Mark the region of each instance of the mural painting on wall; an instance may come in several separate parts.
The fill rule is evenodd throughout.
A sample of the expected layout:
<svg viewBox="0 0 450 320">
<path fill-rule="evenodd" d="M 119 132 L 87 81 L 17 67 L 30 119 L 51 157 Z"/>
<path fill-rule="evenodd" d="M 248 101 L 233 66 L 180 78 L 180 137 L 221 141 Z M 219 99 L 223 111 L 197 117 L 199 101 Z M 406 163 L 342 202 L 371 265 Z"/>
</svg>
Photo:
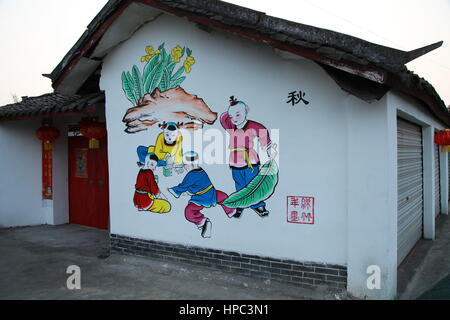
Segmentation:
<svg viewBox="0 0 450 320">
<path fill-rule="evenodd" d="M 231 219 L 236 213 L 236 209 L 230 208 L 224 205 L 224 201 L 228 198 L 227 194 L 215 188 L 204 169 L 199 166 L 199 154 L 193 151 L 185 153 L 183 160 L 185 170 L 188 172 L 181 183 L 174 187 L 167 189 L 178 199 L 183 193 L 187 192 L 191 197 L 185 209 L 185 219 L 195 224 L 201 232 L 202 237 L 206 238 L 210 238 L 212 225 L 211 221 L 202 214 L 201 209 L 208 208 L 219 204 L 222 208 L 226 215 Z"/>
<path fill-rule="evenodd" d="M 249 108 L 247 104 L 237 100 L 233 95 L 230 99 L 230 105 L 228 111 L 222 114 L 220 120 L 222 126 L 230 135 L 230 157 L 229 162 L 236 190 L 223 204 L 232 207 L 237 208 L 236 216 L 240 216 L 245 208 L 251 207 L 259 216 L 264 217 L 269 214 L 264 201 L 272 195 L 278 182 L 278 168 L 274 159 L 277 152 L 277 145 L 272 143 L 267 129 L 260 123 L 248 119 Z M 260 168 L 260 160 L 257 152 L 255 151 L 253 141 L 258 138 L 261 147 L 266 150 L 269 161 Z"/>
<path fill-rule="evenodd" d="M 166 197 L 160 192 L 154 172 L 156 169 L 160 161 L 155 153 L 149 151 L 148 147 L 141 146 L 137 148 L 138 159 L 139 157 L 138 166 L 141 167 L 136 180 L 135 191 L 133 202 L 136 208 L 140 211 L 148 211 L 158 213 L 165 213 L 170 212 L 171 206 Z"/>
<path fill-rule="evenodd" d="M 183 122 L 184 129 L 194 129 L 203 127 L 203 123 L 213 124 L 217 118 L 217 113 L 212 112 L 203 100 L 195 95 L 187 93 L 180 85 L 186 78 L 186 74 L 190 73 L 195 62 L 192 52 L 189 48 L 177 46 L 171 50 L 171 54 L 167 54 L 163 44 L 155 51 L 151 45 L 146 48 L 147 55 L 141 58 L 141 62 L 146 63 L 142 73 L 135 64 L 130 72 L 122 72 L 122 87 L 128 100 L 133 103 L 134 107 L 128 109 L 123 119 L 127 127 L 125 131 L 129 133 L 136 133 L 163 121 L 170 122 Z M 175 68 L 186 53 L 186 58 L 182 65 L 174 72 Z"/>
<path fill-rule="evenodd" d="M 191 71 L 195 61 L 191 49 L 177 45 L 168 55 L 163 43 L 155 51 L 151 45 L 146 47 L 146 55 L 140 58 L 145 65 L 142 72 L 135 64 L 130 72 L 123 72 L 121 78 L 124 95 L 134 105 L 127 110 L 123 118 L 126 133 L 135 134 L 156 125 L 162 130 L 150 146 L 137 146 L 138 164 L 140 169 L 137 175 L 133 202 L 136 210 L 163 214 L 170 212 L 172 205 L 158 187 L 158 176 L 155 171 L 161 167 L 164 178 L 171 177 L 175 171 L 177 177 L 186 171 L 186 175 L 178 185 L 167 189 L 177 200 L 183 194 L 191 195 L 185 208 L 185 219 L 196 226 L 203 238 L 211 238 L 212 221 L 203 214 L 204 209 L 220 205 L 228 218 L 239 218 L 245 208 L 251 208 L 261 217 L 267 217 L 269 213 L 265 201 L 274 193 L 278 180 L 278 166 L 274 159 L 277 153 L 276 144 L 271 142 L 268 131 L 261 123 L 246 119 L 250 108 L 243 102 L 231 97 L 228 111 L 222 114 L 220 118 L 221 125 L 230 135 L 230 157 L 229 162 L 232 178 L 235 184 L 235 191 L 230 195 L 215 188 L 204 168 L 200 166 L 200 158 L 197 151 L 183 151 L 183 136 L 180 129 L 193 130 L 203 128 L 205 124 L 210 125 L 214 124 L 218 116 L 204 101 L 196 95 L 188 93 L 180 86 Z M 254 148 L 254 139 L 258 139 L 260 145 L 267 154 L 269 161 L 261 166 L 259 155 Z M 177 67 L 185 55 L 184 63 Z"/>
</svg>

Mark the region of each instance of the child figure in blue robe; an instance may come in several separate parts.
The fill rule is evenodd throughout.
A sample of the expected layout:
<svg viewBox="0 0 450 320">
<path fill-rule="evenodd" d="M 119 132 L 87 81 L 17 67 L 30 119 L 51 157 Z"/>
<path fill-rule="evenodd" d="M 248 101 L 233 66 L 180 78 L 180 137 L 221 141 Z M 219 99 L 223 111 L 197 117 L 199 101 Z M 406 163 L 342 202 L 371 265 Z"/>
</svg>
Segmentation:
<svg viewBox="0 0 450 320">
<path fill-rule="evenodd" d="M 187 192 L 191 197 L 185 209 L 185 216 L 188 221 L 194 223 L 200 231 L 203 238 L 211 238 L 211 232 L 212 224 L 210 220 L 204 216 L 201 210 L 205 208 L 216 206 L 217 204 L 221 205 L 224 211 L 230 219 L 236 213 L 236 209 L 227 207 L 222 204 L 224 200 L 228 198 L 227 194 L 219 190 L 216 190 L 206 172 L 199 166 L 198 162 L 199 156 L 196 152 L 191 151 L 184 154 L 183 157 L 184 169 L 188 172 L 181 183 L 177 186 L 168 189 L 171 194 L 177 198 L 179 198 L 183 193 Z"/>
</svg>

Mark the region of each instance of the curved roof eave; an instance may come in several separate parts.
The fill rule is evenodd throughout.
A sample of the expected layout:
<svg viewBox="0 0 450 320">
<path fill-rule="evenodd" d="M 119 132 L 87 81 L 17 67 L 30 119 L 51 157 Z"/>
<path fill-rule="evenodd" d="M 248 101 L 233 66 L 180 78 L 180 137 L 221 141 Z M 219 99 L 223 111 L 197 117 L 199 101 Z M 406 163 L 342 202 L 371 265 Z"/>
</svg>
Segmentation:
<svg viewBox="0 0 450 320">
<path fill-rule="evenodd" d="M 222 30 L 257 41 L 262 42 L 273 47 L 299 55 L 317 62 L 399 90 L 417 98 L 423 102 L 441 121 L 450 127 L 450 114 L 444 103 L 432 86 L 425 80 L 407 70 L 406 63 L 429 52 L 441 46 L 443 42 L 439 42 L 411 51 L 404 51 L 376 44 L 348 35 L 269 16 L 264 13 L 221 1 L 212 0 L 110 0 L 91 22 L 82 36 L 53 71 L 48 77 L 52 79 L 53 85 L 57 91 L 63 81 L 83 58 L 89 58 L 104 34 L 113 24 L 132 4 L 145 5 L 167 13 L 186 18 L 195 23 Z"/>
</svg>

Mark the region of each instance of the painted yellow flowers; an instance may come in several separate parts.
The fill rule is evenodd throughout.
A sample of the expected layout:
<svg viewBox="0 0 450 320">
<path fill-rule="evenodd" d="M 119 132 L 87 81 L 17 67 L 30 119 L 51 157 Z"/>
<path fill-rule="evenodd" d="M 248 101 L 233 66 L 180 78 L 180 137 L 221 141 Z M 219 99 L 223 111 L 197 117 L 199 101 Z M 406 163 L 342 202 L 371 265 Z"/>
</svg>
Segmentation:
<svg viewBox="0 0 450 320">
<path fill-rule="evenodd" d="M 135 106 L 139 105 L 145 95 L 153 93 L 158 87 L 161 93 L 179 86 L 186 80 L 186 73 L 192 72 L 192 66 L 197 62 L 192 55 L 192 51 L 190 48 L 177 45 L 169 51 L 165 47 L 165 42 L 157 47 L 149 45 L 145 47 L 145 53 L 140 60 L 144 65 L 142 70 L 134 64 L 131 71 L 123 71 L 121 76 L 123 90 L 128 100 Z"/>
<path fill-rule="evenodd" d="M 172 49 L 171 53 L 172 57 L 172 62 L 180 62 L 180 60 L 184 53 L 183 49 L 178 45 L 176 47 Z"/>
<path fill-rule="evenodd" d="M 147 46 L 145 50 L 147 54 L 147 55 L 141 57 L 141 62 L 149 62 L 151 58 L 157 54 L 159 54 L 162 52 L 159 50 L 154 50 L 152 46 Z"/>
<path fill-rule="evenodd" d="M 191 66 L 195 64 L 195 60 L 194 57 L 190 56 L 188 56 L 184 62 L 183 65 L 185 69 L 186 73 L 190 73 L 191 71 Z"/>
</svg>

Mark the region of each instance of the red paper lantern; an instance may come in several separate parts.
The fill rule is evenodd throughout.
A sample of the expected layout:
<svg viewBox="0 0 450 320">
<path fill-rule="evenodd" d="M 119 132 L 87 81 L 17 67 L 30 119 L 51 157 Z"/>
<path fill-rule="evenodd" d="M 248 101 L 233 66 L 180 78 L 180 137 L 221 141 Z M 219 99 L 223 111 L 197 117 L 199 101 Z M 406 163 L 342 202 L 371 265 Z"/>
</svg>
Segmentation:
<svg viewBox="0 0 450 320">
<path fill-rule="evenodd" d="M 51 150 L 52 148 L 52 142 L 56 140 L 60 135 L 60 133 L 58 129 L 49 125 L 48 123 L 47 123 L 37 130 L 36 135 L 39 140 L 43 141 L 45 150 Z"/>
<path fill-rule="evenodd" d="M 92 149 L 98 149 L 100 146 L 99 138 L 100 139 L 107 135 L 106 127 L 106 123 L 99 123 L 96 118 L 94 118 L 90 120 L 83 119 L 80 123 L 80 132 L 86 137 L 90 139 L 89 142 L 89 148 Z"/>
<path fill-rule="evenodd" d="M 450 131 L 449 129 L 445 129 L 436 133 L 434 137 L 434 143 L 439 145 L 440 147 L 441 145 L 441 152 L 450 152 Z"/>
</svg>

